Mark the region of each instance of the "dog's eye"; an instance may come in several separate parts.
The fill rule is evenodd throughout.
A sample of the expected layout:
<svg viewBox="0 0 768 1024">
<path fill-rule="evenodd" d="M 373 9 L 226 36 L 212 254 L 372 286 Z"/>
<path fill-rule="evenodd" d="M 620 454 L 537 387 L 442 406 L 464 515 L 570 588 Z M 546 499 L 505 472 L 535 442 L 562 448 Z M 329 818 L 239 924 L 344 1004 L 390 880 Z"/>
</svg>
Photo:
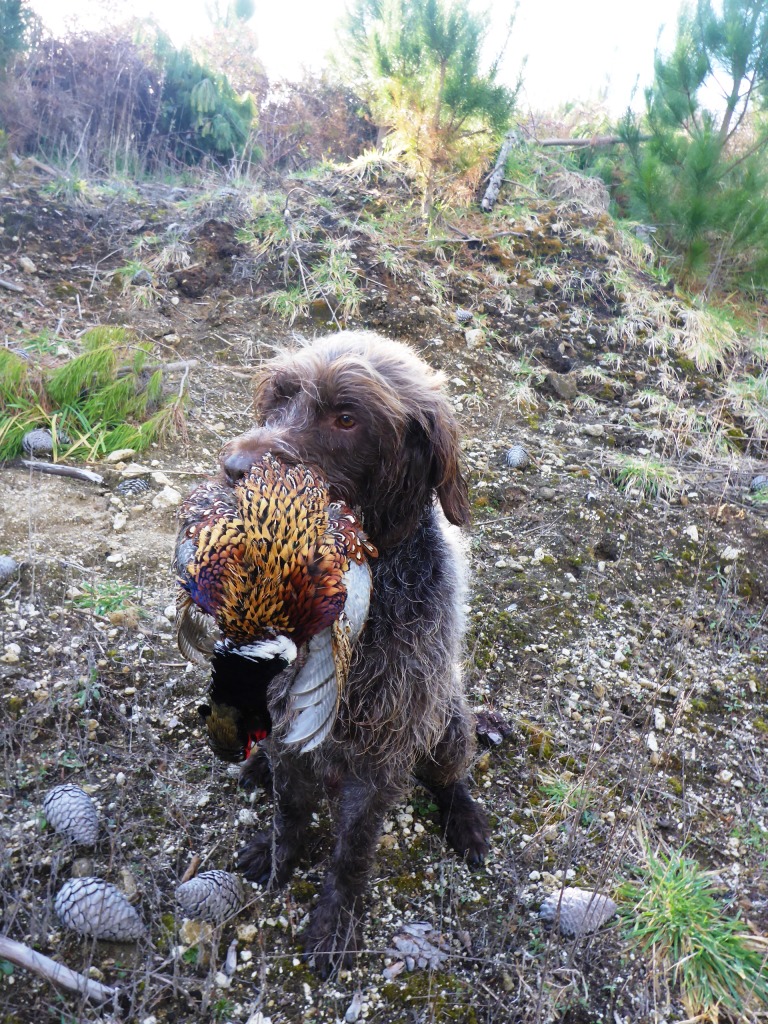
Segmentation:
<svg viewBox="0 0 768 1024">
<path fill-rule="evenodd" d="M 356 422 L 353 416 L 348 413 L 340 413 L 335 420 L 335 425 L 342 429 L 349 429 L 355 426 Z"/>
</svg>

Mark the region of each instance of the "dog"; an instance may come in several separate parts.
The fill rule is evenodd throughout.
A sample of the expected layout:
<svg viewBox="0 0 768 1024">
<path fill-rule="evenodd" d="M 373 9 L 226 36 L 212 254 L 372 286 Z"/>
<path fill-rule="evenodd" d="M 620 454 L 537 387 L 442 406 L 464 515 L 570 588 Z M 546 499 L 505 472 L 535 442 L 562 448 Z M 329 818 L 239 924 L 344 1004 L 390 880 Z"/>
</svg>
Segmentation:
<svg viewBox="0 0 768 1024">
<path fill-rule="evenodd" d="M 287 352 L 266 363 L 254 386 L 257 426 L 224 446 L 220 464 L 231 483 L 237 481 L 263 454 L 319 467 L 330 486 L 331 496 L 354 509 L 379 554 L 372 562 L 373 586 L 369 618 L 357 646 L 333 731 L 316 752 L 301 754 L 273 740 L 270 748 L 275 804 L 272 836 L 259 832 L 242 851 L 237 865 L 247 878 L 278 886 L 287 882 L 302 851 L 307 827 L 322 795 L 328 796 L 335 814 L 336 839 L 318 901 L 302 939 L 305 951 L 323 975 L 351 962 L 361 946 L 364 896 L 385 817 L 417 778 L 434 796 L 447 843 L 472 866 L 482 865 L 488 850 L 489 830 L 486 814 L 470 795 L 465 777 L 474 752 L 474 723 L 466 703 L 459 667 L 464 626 L 465 568 L 460 544 L 451 535 L 470 520 L 467 486 L 461 471 L 458 424 L 443 389 L 443 378 L 406 345 L 369 332 L 344 331 Z"/>
</svg>

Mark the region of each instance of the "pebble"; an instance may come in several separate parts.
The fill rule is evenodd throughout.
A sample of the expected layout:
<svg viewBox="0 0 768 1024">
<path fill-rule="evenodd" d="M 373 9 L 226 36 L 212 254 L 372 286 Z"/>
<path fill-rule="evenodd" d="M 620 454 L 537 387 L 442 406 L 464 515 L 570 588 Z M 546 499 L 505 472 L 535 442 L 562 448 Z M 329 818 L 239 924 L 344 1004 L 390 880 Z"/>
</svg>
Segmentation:
<svg viewBox="0 0 768 1024">
<path fill-rule="evenodd" d="M 181 493 L 175 488 L 167 484 L 152 500 L 152 506 L 157 509 L 177 507 L 181 502 L 182 498 Z"/>
<path fill-rule="evenodd" d="M 37 273 L 37 268 L 35 263 L 29 258 L 25 256 L 21 256 L 18 261 L 21 269 L 25 274 L 33 274 Z"/>
<path fill-rule="evenodd" d="M 468 349 L 472 350 L 485 343 L 486 337 L 486 332 L 481 328 L 475 328 L 464 331 L 466 345 Z"/>
</svg>

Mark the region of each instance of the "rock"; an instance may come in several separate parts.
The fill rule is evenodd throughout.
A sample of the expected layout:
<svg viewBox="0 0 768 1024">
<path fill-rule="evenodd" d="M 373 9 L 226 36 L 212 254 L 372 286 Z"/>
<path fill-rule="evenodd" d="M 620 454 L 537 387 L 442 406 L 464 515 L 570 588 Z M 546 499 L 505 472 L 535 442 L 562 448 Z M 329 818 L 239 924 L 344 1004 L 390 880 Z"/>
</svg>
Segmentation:
<svg viewBox="0 0 768 1024">
<path fill-rule="evenodd" d="M 98 811 L 92 799 L 78 785 L 67 783 L 53 788 L 46 796 L 43 802 L 43 809 L 46 819 L 54 830 L 76 844 L 87 846 L 94 846 L 98 840 L 100 829 Z"/>
<path fill-rule="evenodd" d="M 29 258 L 25 256 L 20 256 L 18 262 L 23 273 L 31 275 L 37 273 L 37 268 L 34 262 Z"/>
<path fill-rule="evenodd" d="M 238 876 L 222 870 L 211 870 L 203 872 L 186 882 L 179 885 L 176 890 L 176 899 L 187 917 L 213 923 L 219 923 L 239 912 L 244 902 L 242 884 Z"/>
<path fill-rule="evenodd" d="M 601 424 L 585 424 L 582 428 L 583 433 L 592 437 L 603 437 L 605 434 L 605 427 Z"/>
<path fill-rule="evenodd" d="M 484 344 L 486 339 L 486 333 L 482 328 L 468 329 L 464 332 L 466 345 L 469 350 L 474 349 Z"/>
<path fill-rule="evenodd" d="M 182 499 L 181 493 L 171 486 L 167 485 L 152 499 L 152 506 L 157 509 L 170 508 L 174 508 L 179 505 Z"/>
<path fill-rule="evenodd" d="M 73 878 L 66 882 L 55 898 L 54 908 L 63 925 L 79 934 L 91 936 L 97 939 L 122 942 L 136 941 L 146 933 L 145 926 L 134 909 L 123 894 L 113 885 L 95 877 Z"/>
<path fill-rule="evenodd" d="M 551 391 L 558 397 L 565 401 L 571 401 L 576 398 L 578 391 L 578 387 L 574 379 L 569 376 L 563 375 L 552 371 L 547 374 L 545 379 L 545 383 Z"/>
<path fill-rule="evenodd" d="M 0 585 L 3 585 L 16 575 L 19 569 L 19 565 L 12 557 L 5 555 L 0 555 Z"/>
<path fill-rule="evenodd" d="M 135 449 L 129 448 L 124 448 L 113 451 L 106 456 L 104 461 L 111 464 L 131 459 L 136 453 Z"/>
<path fill-rule="evenodd" d="M 539 916 L 543 923 L 549 927 L 557 926 L 560 934 L 567 938 L 577 937 L 596 931 L 617 912 L 617 904 L 609 897 L 599 893 L 568 886 L 546 898 L 540 907 Z"/>
</svg>

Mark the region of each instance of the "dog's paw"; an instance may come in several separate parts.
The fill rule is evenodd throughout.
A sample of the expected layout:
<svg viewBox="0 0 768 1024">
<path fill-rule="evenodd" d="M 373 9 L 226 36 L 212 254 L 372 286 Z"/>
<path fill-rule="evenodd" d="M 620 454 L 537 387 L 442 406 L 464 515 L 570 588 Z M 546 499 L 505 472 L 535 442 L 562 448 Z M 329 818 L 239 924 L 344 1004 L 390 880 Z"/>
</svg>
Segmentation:
<svg viewBox="0 0 768 1024">
<path fill-rule="evenodd" d="M 258 832 L 253 837 L 239 853 L 236 864 L 238 870 L 243 874 L 246 879 L 265 885 L 269 883 L 272 873 L 273 844 L 271 832 Z"/>
<path fill-rule="evenodd" d="M 241 768 L 238 784 L 242 788 L 249 792 L 261 787 L 271 793 L 272 787 L 272 770 L 269 758 L 265 751 L 259 747 L 246 761 Z"/>
<path fill-rule="evenodd" d="M 357 952 L 362 948 L 362 932 L 359 922 L 355 922 L 351 915 L 347 912 L 340 915 L 335 908 L 325 907 L 321 901 L 312 913 L 309 924 L 299 937 L 307 959 L 312 967 L 324 978 L 328 978 L 340 969 L 353 966 Z"/>
<path fill-rule="evenodd" d="M 489 851 L 490 828 L 486 814 L 481 807 L 473 802 L 469 807 L 465 808 L 462 815 L 453 814 L 448 817 L 445 828 L 446 842 L 473 868 L 482 866 Z"/>
</svg>

